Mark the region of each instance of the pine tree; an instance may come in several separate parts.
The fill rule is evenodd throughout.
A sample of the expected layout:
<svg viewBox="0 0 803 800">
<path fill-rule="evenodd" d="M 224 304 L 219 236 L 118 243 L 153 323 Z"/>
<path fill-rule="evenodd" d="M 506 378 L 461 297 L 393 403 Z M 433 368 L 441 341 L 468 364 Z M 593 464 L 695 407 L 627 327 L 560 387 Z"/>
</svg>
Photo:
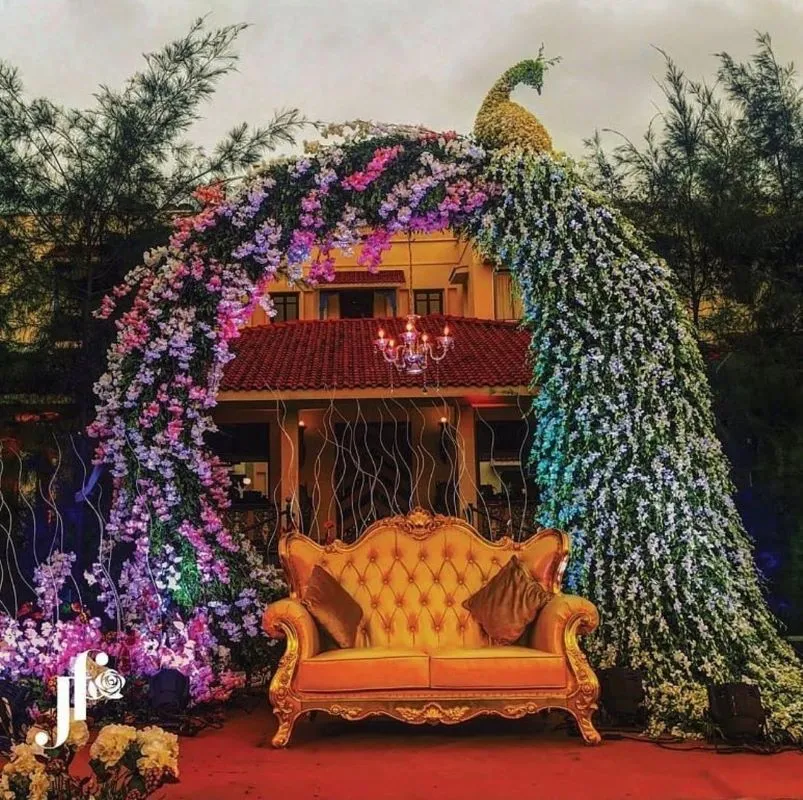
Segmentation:
<svg viewBox="0 0 803 800">
<path fill-rule="evenodd" d="M 279 144 L 290 142 L 303 121 L 295 109 L 278 113 L 263 127 L 238 124 L 209 154 L 184 138 L 220 81 L 236 67 L 237 56 L 232 47 L 245 25 L 208 30 L 203 19 L 197 20 L 183 38 L 145 56 L 145 66 L 117 90 L 101 85 L 93 108 L 68 110 L 45 98 L 27 99 L 17 69 L 0 61 L 0 348 L 9 363 L 18 352 L 15 389 L 26 393 L 44 391 L 67 394 L 77 401 L 83 422 L 88 422 L 93 403 L 92 383 L 98 376 L 110 333 L 91 316 L 102 297 L 142 260 L 142 252 L 167 238 L 172 214 L 193 209 L 191 194 L 198 184 L 230 180 L 254 165 Z M 12 374 L 6 373 L 6 387 L 11 387 Z"/>
</svg>

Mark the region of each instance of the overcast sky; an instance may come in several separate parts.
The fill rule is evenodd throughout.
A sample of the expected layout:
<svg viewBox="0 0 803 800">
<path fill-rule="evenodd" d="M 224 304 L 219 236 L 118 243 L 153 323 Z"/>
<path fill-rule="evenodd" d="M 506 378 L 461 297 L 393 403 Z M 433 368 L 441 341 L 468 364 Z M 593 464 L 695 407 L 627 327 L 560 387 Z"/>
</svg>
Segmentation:
<svg viewBox="0 0 803 800">
<path fill-rule="evenodd" d="M 210 146 L 232 125 L 243 120 L 256 124 L 267 119 L 274 108 L 296 106 L 311 119 L 338 121 L 360 117 L 392 122 L 408 122 L 468 132 L 484 93 L 503 70 L 519 60 L 535 55 L 543 41 L 548 55 L 561 55 L 562 61 L 548 76 L 543 96 L 521 89 L 515 98 L 536 112 L 551 132 L 557 147 L 579 156 L 583 140 L 597 128 L 614 128 L 632 136 L 640 136 L 662 99 L 653 79 L 662 76 L 663 60 L 651 45 L 663 47 L 694 77 L 712 77 L 717 63 L 713 54 L 724 49 L 740 59 L 751 54 L 756 30 L 771 32 L 777 52 L 784 61 L 797 59 L 803 40 L 803 0 L 423 0 L 53 0 L 0 0 L 0 57 L 19 67 L 28 92 L 68 105 L 87 106 L 98 83 L 118 85 L 141 65 L 141 55 L 184 33 L 195 16 L 210 13 L 210 24 L 252 23 L 239 39 L 240 73 L 227 77 L 192 134 L 198 143 Z"/>
</svg>

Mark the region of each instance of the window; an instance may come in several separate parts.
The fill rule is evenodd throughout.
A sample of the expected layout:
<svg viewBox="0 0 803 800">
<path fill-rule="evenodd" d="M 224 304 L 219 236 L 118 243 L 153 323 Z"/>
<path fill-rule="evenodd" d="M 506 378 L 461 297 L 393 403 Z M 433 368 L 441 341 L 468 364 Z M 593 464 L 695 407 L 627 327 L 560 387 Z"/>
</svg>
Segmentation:
<svg viewBox="0 0 803 800">
<path fill-rule="evenodd" d="M 480 478 L 480 491 L 484 499 L 489 500 L 510 497 L 517 500 L 526 495 L 533 496 L 535 486 L 527 464 L 532 444 L 532 431 L 527 420 L 505 421 L 497 421 L 478 418 L 476 430 L 476 444 Z"/>
<path fill-rule="evenodd" d="M 421 316 L 432 314 L 439 314 L 443 313 L 443 290 L 414 290 L 415 313 Z"/>
<path fill-rule="evenodd" d="M 382 317 L 396 317 L 397 313 L 397 292 L 395 288 L 392 289 L 379 289 L 375 291 L 375 316 Z"/>
<path fill-rule="evenodd" d="M 231 423 L 218 425 L 218 431 L 208 435 L 207 441 L 212 449 L 228 467 L 231 480 L 232 501 L 236 503 L 254 503 L 263 502 L 269 496 L 269 429 L 267 423 Z"/>
<path fill-rule="evenodd" d="M 494 294 L 495 316 L 496 320 L 519 320 L 522 316 L 522 304 L 510 272 L 506 270 L 500 270 L 494 274 Z"/>
<path fill-rule="evenodd" d="M 532 442 L 532 416 L 522 420 L 486 420 L 477 414 L 476 449 L 478 465 L 479 499 L 478 505 L 479 528 L 484 534 L 496 538 L 500 535 L 516 535 L 524 537 L 530 532 L 535 510 L 539 503 L 538 487 L 528 465 Z"/>
<path fill-rule="evenodd" d="M 299 319 L 299 297 L 298 293 L 272 293 L 271 297 L 276 313 L 272 321 L 279 322 L 293 321 Z"/>
<path fill-rule="evenodd" d="M 339 292 L 340 319 L 357 319 L 370 318 L 374 317 L 374 290 L 353 290 Z"/>
</svg>

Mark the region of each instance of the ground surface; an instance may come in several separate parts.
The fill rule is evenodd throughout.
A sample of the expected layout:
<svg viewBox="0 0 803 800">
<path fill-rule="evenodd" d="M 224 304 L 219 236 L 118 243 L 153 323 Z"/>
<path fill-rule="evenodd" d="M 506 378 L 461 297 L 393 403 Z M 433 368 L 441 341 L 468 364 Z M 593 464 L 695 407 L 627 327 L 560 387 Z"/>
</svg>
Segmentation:
<svg viewBox="0 0 803 800">
<path fill-rule="evenodd" d="M 193 738 L 181 737 L 181 783 L 164 789 L 164 800 L 302 800 L 508 800 L 626 800 L 714 800 L 803 798 L 803 755 L 793 752 L 770 756 L 747 754 L 725 755 L 699 750 L 677 752 L 637 741 L 608 741 L 593 749 L 563 732 L 547 731 L 539 719 L 512 721 L 485 718 L 457 726 L 419 727 L 381 720 L 350 723 L 321 716 L 312 723 L 300 720 L 288 750 L 274 750 L 269 743 L 276 725 L 264 705 L 252 712 L 232 711 L 221 730 L 207 730 Z"/>
</svg>

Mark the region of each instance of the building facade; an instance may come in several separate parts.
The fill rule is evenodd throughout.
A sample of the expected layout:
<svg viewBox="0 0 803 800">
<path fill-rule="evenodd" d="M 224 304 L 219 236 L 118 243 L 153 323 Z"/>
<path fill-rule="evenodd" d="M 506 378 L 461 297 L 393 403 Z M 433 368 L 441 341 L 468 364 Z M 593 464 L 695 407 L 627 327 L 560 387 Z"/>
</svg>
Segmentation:
<svg viewBox="0 0 803 800">
<path fill-rule="evenodd" d="M 314 286 L 279 283 L 271 294 L 276 313 L 272 319 L 260 308 L 235 344 L 236 357 L 226 368 L 219 396 L 215 447 L 231 469 L 234 485 L 230 524 L 271 549 L 283 527 L 296 524 L 318 540 L 352 539 L 377 518 L 407 511 L 414 506 L 466 517 L 489 535 L 525 536 L 538 498 L 526 466 L 532 424 L 529 334 L 519 327 L 520 310 L 509 273 L 497 271 L 449 231 L 431 235 L 395 238 L 377 274 L 370 273 L 352 256 L 339 257 L 333 282 Z M 399 342 L 409 313 L 420 316 L 415 325 L 433 341 L 447 325 L 454 342 L 446 356 L 419 375 L 401 374 L 374 346 L 379 332 Z"/>
</svg>

